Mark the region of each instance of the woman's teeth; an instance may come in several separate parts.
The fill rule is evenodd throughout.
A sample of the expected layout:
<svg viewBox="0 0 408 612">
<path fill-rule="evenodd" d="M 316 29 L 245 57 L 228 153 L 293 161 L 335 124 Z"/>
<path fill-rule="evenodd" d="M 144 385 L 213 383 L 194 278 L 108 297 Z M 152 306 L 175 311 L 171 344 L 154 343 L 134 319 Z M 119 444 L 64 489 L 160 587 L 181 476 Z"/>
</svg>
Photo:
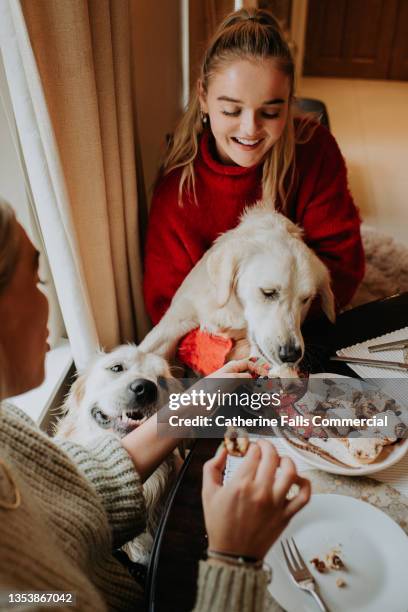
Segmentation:
<svg viewBox="0 0 408 612">
<path fill-rule="evenodd" d="M 243 138 L 233 137 L 233 141 L 234 140 L 240 144 L 242 144 L 246 146 L 255 146 L 262 140 L 260 139 L 255 139 L 257 140 L 251 139 L 247 139 Z"/>
</svg>

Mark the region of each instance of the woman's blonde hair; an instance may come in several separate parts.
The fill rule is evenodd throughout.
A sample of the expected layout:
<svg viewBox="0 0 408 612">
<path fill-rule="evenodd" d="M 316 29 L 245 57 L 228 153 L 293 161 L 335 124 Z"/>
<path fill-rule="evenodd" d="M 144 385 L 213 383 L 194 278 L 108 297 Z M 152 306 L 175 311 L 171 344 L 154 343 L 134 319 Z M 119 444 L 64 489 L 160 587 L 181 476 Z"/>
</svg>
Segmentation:
<svg viewBox="0 0 408 612">
<path fill-rule="evenodd" d="M 0 298 L 2 293 L 9 283 L 14 271 L 18 256 L 20 245 L 20 235 L 18 230 L 18 226 L 14 212 L 10 205 L 0 197 Z M 0 341 L 0 400 L 4 397 L 5 385 L 4 376 L 5 368 L 3 348 Z"/>
<path fill-rule="evenodd" d="M 225 64 L 238 59 L 254 59 L 258 60 L 275 59 L 278 69 L 288 76 L 290 85 L 288 115 L 282 135 L 269 151 L 263 163 L 262 189 L 264 199 L 269 199 L 275 207 L 279 198 L 281 210 L 286 210 L 286 200 L 293 182 L 294 174 L 295 131 L 294 127 L 292 101 L 294 92 L 294 83 L 295 73 L 292 55 L 278 22 L 268 11 L 257 9 L 242 9 L 227 16 L 219 26 L 209 43 L 202 62 L 199 79 L 205 94 L 208 90 L 209 79 Z M 177 168 L 182 168 L 179 186 L 179 204 L 182 204 L 184 191 L 192 193 L 196 202 L 194 167 L 194 161 L 198 152 L 199 138 L 204 129 L 202 120 L 198 90 L 194 88 L 186 111 L 177 128 L 168 148 L 162 168 L 162 176 Z"/>
</svg>

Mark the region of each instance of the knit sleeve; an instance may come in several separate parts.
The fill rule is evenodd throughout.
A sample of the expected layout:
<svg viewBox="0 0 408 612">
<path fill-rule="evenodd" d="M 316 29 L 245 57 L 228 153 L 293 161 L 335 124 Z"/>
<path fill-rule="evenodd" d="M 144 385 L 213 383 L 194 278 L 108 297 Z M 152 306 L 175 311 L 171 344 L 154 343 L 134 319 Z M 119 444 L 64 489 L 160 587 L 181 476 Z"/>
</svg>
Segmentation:
<svg viewBox="0 0 408 612">
<path fill-rule="evenodd" d="M 7 411 L 8 413 L 13 415 L 21 420 L 31 427 L 37 427 L 36 423 L 31 418 L 27 413 L 20 408 L 13 404 L 7 401 L 1 402 L 1 408 Z"/>
<path fill-rule="evenodd" d="M 137 536 L 145 529 L 146 517 L 146 510 L 142 483 L 127 452 L 115 436 L 107 434 L 99 438 L 86 447 L 67 441 L 57 442 L 60 447 L 71 459 L 95 489 L 101 500 L 107 514 L 112 533 L 114 547 L 118 547 Z"/>
<path fill-rule="evenodd" d="M 213 565 L 201 560 L 199 566 L 198 589 L 194 612 L 248 612 L 261 612 L 266 610 L 270 612 L 280 610 L 279 606 L 267 598 L 267 589 L 268 579 L 266 573 L 261 571 L 224 565 Z M 266 606 L 267 599 L 269 600 Z"/>
<path fill-rule="evenodd" d="M 300 191 L 298 207 L 299 211 L 297 220 L 304 228 L 306 242 L 327 266 L 331 274 L 333 290 L 338 308 L 344 307 L 351 299 L 363 277 L 364 271 L 364 254 L 360 232 L 360 220 L 358 211 L 354 203 L 348 187 L 346 166 L 335 139 L 326 129 L 319 127 L 315 142 L 310 148 L 310 176 L 304 181 L 304 188 Z"/>
<path fill-rule="evenodd" d="M 178 203 L 178 174 L 174 173 L 164 178 L 154 192 L 149 217 L 145 250 L 144 273 L 144 298 L 147 311 L 153 323 L 156 324 L 167 310 L 176 291 L 193 266 L 192 261 L 182 237 L 185 220 L 184 212 Z"/>
</svg>

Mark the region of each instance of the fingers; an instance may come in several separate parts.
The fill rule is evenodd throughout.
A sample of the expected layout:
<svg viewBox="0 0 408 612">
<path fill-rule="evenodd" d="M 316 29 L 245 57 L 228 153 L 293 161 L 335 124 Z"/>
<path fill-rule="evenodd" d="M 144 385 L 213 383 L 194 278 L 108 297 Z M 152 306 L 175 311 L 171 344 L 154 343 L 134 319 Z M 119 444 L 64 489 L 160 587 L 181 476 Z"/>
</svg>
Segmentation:
<svg viewBox="0 0 408 612">
<path fill-rule="evenodd" d="M 298 476 L 294 462 L 287 456 L 281 458 L 280 463 L 280 469 L 276 476 L 273 488 L 273 495 L 277 504 L 283 504 L 291 486 L 297 482 Z"/>
<path fill-rule="evenodd" d="M 253 362 L 249 361 L 248 362 L 248 370 L 253 373 L 258 374 L 258 372 L 257 368 Z"/>
<path fill-rule="evenodd" d="M 241 373 L 229 372 L 223 372 L 218 375 L 219 378 L 244 378 L 249 379 L 247 378 L 252 378 L 251 374 L 248 372 Z"/>
<path fill-rule="evenodd" d="M 236 483 L 245 479 L 252 480 L 255 478 L 261 457 L 261 450 L 257 443 L 251 443 L 247 452 L 245 456 L 240 463 L 233 476 L 231 479 L 231 483 Z"/>
<path fill-rule="evenodd" d="M 299 493 L 291 500 L 287 504 L 284 513 L 285 518 L 288 520 L 292 517 L 307 504 L 310 499 L 311 493 L 311 485 L 310 481 L 304 478 L 298 477 L 296 484 L 298 484 L 300 488 Z"/>
<path fill-rule="evenodd" d="M 203 469 L 203 493 L 209 490 L 222 486 L 223 478 L 223 473 L 226 464 L 227 452 L 225 448 L 221 448 L 214 457 L 205 463 Z"/>
<path fill-rule="evenodd" d="M 256 475 L 256 483 L 263 486 L 270 488 L 275 478 L 277 468 L 280 463 L 280 457 L 273 444 L 265 440 L 258 440 L 257 443 L 261 450 L 261 456 Z"/>
<path fill-rule="evenodd" d="M 248 361 L 247 359 L 243 359 L 241 360 L 234 360 L 229 362 L 221 368 L 218 372 L 229 373 L 233 373 L 244 372 L 248 371 Z"/>
<path fill-rule="evenodd" d="M 235 360 L 231 361 L 224 365 L 224 366 L 208 376 L 208 378 L 251 378 L 251 375 L 248 371 L 248 361 L 246 358 L 241 360 Z"/>
</svg>

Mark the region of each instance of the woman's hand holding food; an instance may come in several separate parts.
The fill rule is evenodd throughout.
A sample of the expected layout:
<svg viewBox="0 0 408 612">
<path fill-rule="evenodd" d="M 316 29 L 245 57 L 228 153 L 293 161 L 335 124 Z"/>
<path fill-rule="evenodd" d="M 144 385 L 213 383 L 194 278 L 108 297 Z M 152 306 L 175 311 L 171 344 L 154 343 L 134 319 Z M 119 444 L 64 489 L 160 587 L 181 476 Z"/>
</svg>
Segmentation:
<svg viewBox="0 0 408 612">
<path fill-rule="evenodd" d="M 227 363 L 222 367 L 205 378 L 212 378 L 252 378 L 251 374 L 249 369 L 251 365 L 248 359 L 242 359 L 240 360 L 234 360 Z"/>
<path fill-rule="evenodd" d="M 169 435 L 163 436 L 158 436 L 158 419 L 156 413 L 142 425 L 122 438 L 122 444 L 129 454 L 141 478 L 144 482 L 165 458 L 183 439 L 183 430 L 180 426 L 173 436 Z M 248 371 L 248 360 L 230 362 L 212 374 L 210 379 L 231 379 L 231 381 L 222 380 L 222 390 L 230 389 L 230 385 L 236 385 L 235 378 L 252 378 Z M 208 387 L 218 389 L 220 385 L 213 380 L 210 385 L 207 378 L 199 381 L 185 393 L 190 392 L 194 389 L 199 390 Z M 178 414 L 193 417 L 197 412 L 197 407 L 192 405 L 180 407 Z"/>
<path fill-rule="evenodd" d="M 227 451 L 223 449 L 204 465 L 202 494 L 205 520 L 208 535 L 209 549 L 226 554 L 238 555 L 262 559 L 295 514 L 309 501 L 311 490 L 309 481 L 298 476 L 293 461 L 286 457 L 281 458 L 271 443 L 261 440 L 251 446 L 231 479 L 223 486 L 223 472 L 226 463 Z M 286 496 L 293 484 L 299 485 L 299 492 L 289 501 Z"/>
</svg>

